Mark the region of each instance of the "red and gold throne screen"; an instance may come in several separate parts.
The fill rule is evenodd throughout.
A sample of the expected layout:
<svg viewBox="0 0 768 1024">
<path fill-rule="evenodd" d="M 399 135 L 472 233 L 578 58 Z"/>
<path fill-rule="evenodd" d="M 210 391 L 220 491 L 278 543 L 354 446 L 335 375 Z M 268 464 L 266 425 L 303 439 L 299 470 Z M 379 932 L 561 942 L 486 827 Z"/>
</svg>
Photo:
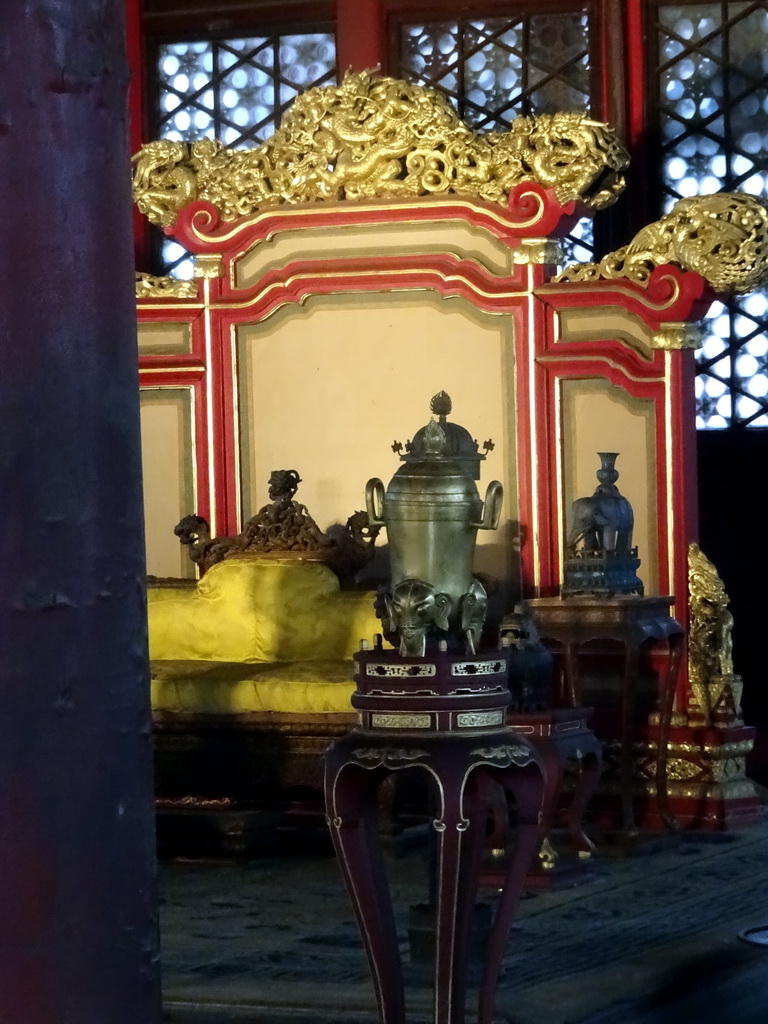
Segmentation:
<svg viewBox="0 0 768 1024">
<path fill-rule="evenodd" d="M 568 512 L 574 499 L 594 491 L 599 452 L 619 452 L 620 488 L 633 505 L 645 594 L 674 594 L 676 618 L 688 627 L 688 549 L 697 532 L 693 375 L 699 321 L 717 292 L 750 289 L 764 272 L 765 211 L 749 197 L 723 194 L 685 201 L 602 261 L 559 270 L 558 241 L 580 217 L 598 213 L 623 190 L 627 154 L 609 127 L 576 113 L 516 119 L 507 132 L 480 135 L 462 123 L 449 105 L 432 90 L 362 73 L 300 96 L 274 136 L 255 150 L 228 150 L 215 141 L 150 143 L 137 155 L 134 188 L 139 208 L 194 254 L 193 281 L 137 275 L 148 559 L 148 573 L 162 577 L 193 576 L 194 570 L 173 533 L 175 523 L 192 511 L 210 520 L 212 535 L 233 535 L 266 500 L 271 470 L 294 466 L 302 475 L 301 498 L 323 530 L 361 508 L 366 479 L 393 475 L 392 432 L 423 424 L 431 395 L 445 389 L 452 397 L 456 418 L 495 443 L 483 471 L 505 485 L 502 527 L 479 544 L 477 570 L 500 579 L 506 600 L 559 593 Z M 674 724 L 684 732 L 690 687 L 683 672 Z M 714 776 L 694 778 L 697 785 L 725 785 Z"/>
</svg>

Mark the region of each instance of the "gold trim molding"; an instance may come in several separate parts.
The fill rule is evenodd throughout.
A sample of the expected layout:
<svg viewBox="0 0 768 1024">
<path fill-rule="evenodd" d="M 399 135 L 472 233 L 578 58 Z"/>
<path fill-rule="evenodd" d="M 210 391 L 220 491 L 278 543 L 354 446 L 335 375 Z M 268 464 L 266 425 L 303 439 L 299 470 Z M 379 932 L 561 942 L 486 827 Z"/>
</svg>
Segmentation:
<svg viewBox="0 0 768 1024">
<path fill-rule="evenodd" d="M 167 276 L 156 276 L 146 273 L 135 273 L 135 294 L 137 299 L 150 298 L 197 298 L 197 286 L 193 281 L 183 280 Z"/>
<path fill-rule="evenodd" d="M 647 287 L 651 273 L 656 267 L 671 263 L 700 274 L 716 292 L 749 292 L 761 285 L 768 277 L 768 209 L 748 193 L 722 193 L 679 200 L 668 214 L 642 229 L 629 244 L 607 255 L 600 262 L 576 264 L 565 269 L 554 281 L 589 282 L 624 278 Z"/>
<path fill-rule="evenodd" d="M 552 240 L 540 238 L 522 239 L 520 246 L 512 251 L 512 259 L 514 264 L 521 265 L 556 265 L 562 262 L 562 249 L 560 245 Z"/>
<path fill-rule="evenodd" d="M 684 727 L 688 725 L 688 718 L 687 714 L 683 712 L 673 711 L 670 717 L 670 727 Z M 660 715 L 658 711 L 653 711 L 648 716 L 648 721 L 649 725 L 657 727 L 660 725 Z"/>
<path fill-rule="evenodd" d="M 702 765 L 683 758 L 671 758 L 668 763 L 667 774 L 669 780 L 686 781 L 694 778 L 698 781 L 720 783 L 746 780 L 746 769 L 744 757 L 735 757 L 713 760 Z"/>
<path fill-rule="evenodd" d="M 755 784 L 747 778 L 737 779 L 721 782 L 715 782 L 704 779 L 696 781 L 668 779 L 668 790 L 669 798 L 686 798 L 700 800 L 719 800 L 724 802 L 756 797 Z M 654 780 L 636 780 L 633 785 L 633 794 L 655 797 L 658 791 Z M 606 779 L 601 780 L 601 788 L 604 792 L 618 795 L 622 793 L 621 783 L 619 779 Z"/>
<path fill-rule="evenodd" d="M 152 222 L 171 227 L 182 207 L 197 199 L 210 201 L 227 222 L 251 214 L 262 206 L 309 201 L 461 194 L 504 206 L 511 189 L 522 182 L 535 182 L 554 191 L 561 205 L 576 200 L 594 211 L 611 205 L 624 189 L 628 154 L 611 127 L 578 112 L 515 118 L 508 131 L 479 134 L 462 122 L 445 98 L 432 89 L 365 72 L 346 74 L 341 85 L 312 88 L 299 96 L 284 117 L 280 129 L 254 149 L 227 149 L 220 141 L 207 139 L 189 143 L 167 140 L 148 142 L 134 157 L 133 195 L 139 208 Z"/>
<path fill-rule="evenodd" d="M 197 279 L 214 279 L 224 277 L 224 264 L 222 256 L 218 254 L 204 254 L 195 256 L 193 264 L 193 277 Z"/>
<path fill-rule="evenodd" d="M 668 322 L 660 325 L 660 329 L 652 335 L 651 344 L 653 348 L 670 351 L 693 349 L 699 349 L 703 341 L 703 328 L 698 324 L 679 322 Z"/>
</svg>

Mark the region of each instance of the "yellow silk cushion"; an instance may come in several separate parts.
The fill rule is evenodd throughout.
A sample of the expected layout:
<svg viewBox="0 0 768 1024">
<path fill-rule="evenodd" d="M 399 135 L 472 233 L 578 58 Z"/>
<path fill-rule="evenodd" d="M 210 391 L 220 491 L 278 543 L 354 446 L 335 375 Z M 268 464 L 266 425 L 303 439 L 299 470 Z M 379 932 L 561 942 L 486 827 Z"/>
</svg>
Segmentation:
<svg viewBox="0 0 768 1024">
<path fill-rule="evenodd" d="M 242 714 L 252 712 L 269 712 L 307 714 L 336 713 L 354 713 L 349 700 L 356 687 L 352 679 L 355 664 L 350 660 L 309 660 L 301 662 L 254 664 L 221 663 L 208 661 L 169 661 L 152 663 L 151 695 L 153 709 L 160 712 L 208 714 Z"/>
<path fill-rule="evenodd" d="M 212 566 L 194 588 L 151 587 L 148 592 L 150 658 L 154 661 L 204 661 L 245 663 L 348 659 L 359 648 L 361 639 L 369 639 L 382 628 L 373 610 L 373 592 L 341 591 L 337 576 L 321 563 L 292 560 L 229 559 Z"/>
</svg>

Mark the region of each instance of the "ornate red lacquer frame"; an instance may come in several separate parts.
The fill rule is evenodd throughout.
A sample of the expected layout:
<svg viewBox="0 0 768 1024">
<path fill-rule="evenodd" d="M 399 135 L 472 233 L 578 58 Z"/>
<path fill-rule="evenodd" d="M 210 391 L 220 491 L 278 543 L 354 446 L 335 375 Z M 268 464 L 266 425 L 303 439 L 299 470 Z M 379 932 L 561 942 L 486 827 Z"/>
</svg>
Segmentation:
<svg viewBox="0 0 768 1024">
<path fill-rule="evenodd" d="M 709 302 L 706 285 L 700 275 L 669 266 L 656 269 L 646 287 L 627 281 L 554 284 L 547 254 L 536 256 L 536 245 L 567 228 L 576 213 L 574 205 L 561 206 L 551 192 L 534 183 L 515 187 L 506 209 L 458 197 L 393 202 L 378 201 L 270 207 L 233 222 L 224 222 L 210 203 L 194 202 L 182 211 L 172 234 L 199 258 L 196 299 L 154 298 L 139 301 L 139 322 L 174 321 L 190 325 L 191 354 L 143 356 L 140 377 L 143 386 L 192 386 L 194 393 L 198 509 L 220 534 L 237 532 L 240 523 L 233 325 L 263 321 L 281 305 L 303 302 L 308 296 L 347 292 L 425 289 L 444 297 L 461 296 L 480 310 L 507 313 L 514 321 L 518 450 L 519 514 L 532 539 L 521 552 L 526 591 L 546 596 L 557 592 L 561 574 L 562 510 L 557 453 L 561 442 L 558 409 L 560 380 L 592 376 L 607 379 L 633 396 L 653 401 L 656 413 L 659 588 L 664 592 L 687 594 L 686 549 L 696 530 L 695 434 L 692 404 L 693 352 L 656 350 L 642 355 L 619 339 L 559 343 L 558 317 L 564 310 L 608 305 L 623 309 L 657 331 L 667 323 L 699 318 Z M 448 252 L 355 258 L 296 258 L 271 269 L 247 289 L 235 286 L 234 264 L 244 253 L 279 232 L 333 226 L 369 226 L 401 222 L 462 220 L 491 233 L 511 249 L 514 262 L 510 275 L 498 275 L 477 262 Z M 685 619 L 685 601 L 680 601 L 676 614 Z"/>
</svg>

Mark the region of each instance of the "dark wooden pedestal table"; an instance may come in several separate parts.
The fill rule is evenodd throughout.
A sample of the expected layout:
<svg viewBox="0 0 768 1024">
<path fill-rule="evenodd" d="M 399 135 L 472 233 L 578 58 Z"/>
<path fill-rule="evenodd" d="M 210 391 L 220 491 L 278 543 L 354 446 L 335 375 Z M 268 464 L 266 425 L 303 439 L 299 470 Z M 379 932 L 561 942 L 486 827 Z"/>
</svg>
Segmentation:
<svg viewBox="0 0 768 1024">
<path fill-rule="evenodd" d="M 602 745 L 588 726 L 591 709 L 574 707 L 549 709 L 535 712 L 509 714 L 507 723 L 517 733 L 530 740 L 538 752 L 544 767 L 546 780 L 543 821 L 549 830 L 555 825 L 567 762 L 574 760 L 578 762 L 579 771 L 572 797 L 565 811 L 565 822 L 571 849 L 581 856 L 590 856 L 595 846 L 584 832 L 583 823 L 586 807 L 599 782 L 602 769 Z"/>
<path fill-rule="evenodd" d="M 577 652 L 586 643 L 597 640 L 612 640 L 621 643 L 624 649 L 624 664 L 622 684 L 622 715 L 620 768 L 623 828 L 628 837 L 636 834 L 633 801 L 633 747 L 635 736 L 636 697 L 641 651 L 645 645 L 666 648 L 666 667 L 659 682 L 659 722 L 656 781 L 657 800 L 660 816 L 669 829 L 676 829 L 678 824 L 669 806 L 667 780 L 668 740 L 677 678 L 684 647 L 684 630 L 668 613 L 675 598 L 665 596 L 657 597 L 619 596 L 613 597 L 578 596 L 569 598 L 546 598 L 529 601 L 530 609 L 542 640 L 553 640 L 563 647 L 566 697 L 574 707 L 581 703 Z"/>
<path fill-rule="evenodd" d="M 440 652 L 424 658 L 402 658 L 396 652 L 380 650 L 356 654 L 358 688 L 351 701 L 360 712 L 361 726 L 333 743 L 326 755 L 326 808 L 333 841 L 359 924 L 371 968 L 381 1024 L 403 1024 L 405 1017 L 403 982 L 395 920 L 377 827 L 377 789 L 387 773 L 407 768 L 421 767 L 433 781 L 437 812 L 432 824 L 436 832 L 436 947 L 434 977 L 434 1024 L 464 1024 L 467 944 L 475 905 L 487 816 L 494 782 L 502 784 L 516 804 L 517 842 L 507 870 L 489 940 L 480 992 L 478 1024 L 492 1024 L 494 994 L 506 942 L 528 869 L 542 841 L 543 775 L 535 748 L 503 723 L 509 699 L 506 655 L 496 652 L 471 658 Z"/>
</svg>

